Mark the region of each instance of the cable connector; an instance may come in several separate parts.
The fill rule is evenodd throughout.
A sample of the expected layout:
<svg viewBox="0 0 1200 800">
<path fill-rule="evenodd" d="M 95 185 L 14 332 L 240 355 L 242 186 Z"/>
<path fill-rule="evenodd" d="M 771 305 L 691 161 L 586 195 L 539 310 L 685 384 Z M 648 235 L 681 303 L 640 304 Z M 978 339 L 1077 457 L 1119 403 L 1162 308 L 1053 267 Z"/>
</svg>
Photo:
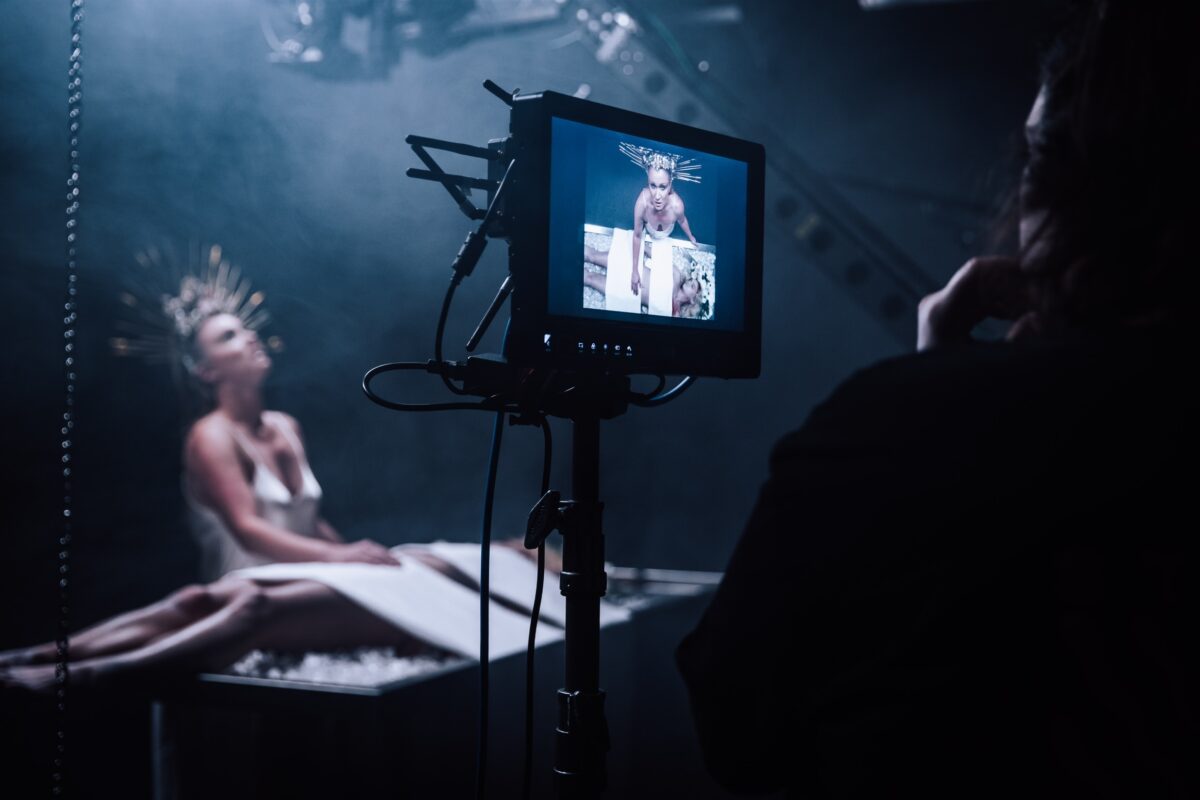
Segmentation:
<svg viewBox="0 0 1200 800">
<path fill-rule="evenodd" d="M 427 373 L 439 375 L 452 380 L 462 380 L 465 374 L 466 366 L 464 363 L 451 361 L 440 361 L 436 359 L 430 359 L 425 362 L 424 369 Z"/>
<path fill-rule="evenodd" d="M 508 397 L 515 397 L 520 387 L 519 379 L 520 375 L 500 354 L 480 354 L 468 357 L 466 364 L 455 364 L 464 385 L 464 391 L 468 394 L 485 397 L 501 396 Z"/>
<path fill-rule="evenodd" d="M 473 231 L 468 234 L 456 256 L 452 266 L 454 274 L 458 280 L 470 276 L 478 262 L 487 244 L 487 234 L 481 225 L 481 229 Z"/>
<path fill-rule="evenodd" d="M 545 417 L 542 413 L 523 410 L 518 413 L 510 414 L 508 421 L 510 426 L 526 426 L 537 427 L 542 425 Z"/>
</svg>

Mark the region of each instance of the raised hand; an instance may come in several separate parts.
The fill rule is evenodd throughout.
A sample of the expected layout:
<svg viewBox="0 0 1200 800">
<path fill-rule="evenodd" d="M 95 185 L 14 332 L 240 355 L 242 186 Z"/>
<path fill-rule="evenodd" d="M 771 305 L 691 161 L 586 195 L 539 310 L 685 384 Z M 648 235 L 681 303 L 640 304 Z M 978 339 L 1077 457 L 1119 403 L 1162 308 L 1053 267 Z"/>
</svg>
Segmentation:
<svg viewBox="0 0 1200 800">
<path fill-rule="evenodd" d="M 967 261 L 942 289 L 923 298 L 918 307 L 917 347 L 919 351 L 935 347 L 970 341 L 971 331 L 981 322 L 989 318 L 1015 320 L 1007 338 L 1012 339 L 1037 331 L 1039 318 L 1033 309 L 1029 281 L 1016 259 L 999 256 L 980 256 Z"/>
</svg>

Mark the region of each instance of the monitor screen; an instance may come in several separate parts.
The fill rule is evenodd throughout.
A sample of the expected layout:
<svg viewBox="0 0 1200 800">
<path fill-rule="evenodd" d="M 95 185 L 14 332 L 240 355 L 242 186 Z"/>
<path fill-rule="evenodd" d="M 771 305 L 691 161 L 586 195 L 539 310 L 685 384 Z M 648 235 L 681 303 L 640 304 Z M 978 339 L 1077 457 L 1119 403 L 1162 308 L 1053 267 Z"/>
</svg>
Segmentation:
<svg viewBox="0 0 1200 800">
<path fill-rule="evenodd" d="M 556 316 L 737 332 L 745 326 L 748 166 L 746 162 L 554 116 L 550 121 L 550 148 L 547 313 Z"/>
</svg>

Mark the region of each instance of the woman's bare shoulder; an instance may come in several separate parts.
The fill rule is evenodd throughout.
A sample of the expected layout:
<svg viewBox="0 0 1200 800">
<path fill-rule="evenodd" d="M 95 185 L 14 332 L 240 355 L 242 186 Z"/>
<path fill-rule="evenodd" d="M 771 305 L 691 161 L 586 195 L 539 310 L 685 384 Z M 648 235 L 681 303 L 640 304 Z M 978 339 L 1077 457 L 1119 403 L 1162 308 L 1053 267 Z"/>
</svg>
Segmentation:
<svg viewBox="0 0 1200 800">
<path fill-rule="evenodd" d="M 235 449 L 234 436 L 228 420 L 220 413 L 213 411 L 194 422 L 188 432 L 185 444 L 185 450 L 189 458 L 229 452 Z"/>
</svg>

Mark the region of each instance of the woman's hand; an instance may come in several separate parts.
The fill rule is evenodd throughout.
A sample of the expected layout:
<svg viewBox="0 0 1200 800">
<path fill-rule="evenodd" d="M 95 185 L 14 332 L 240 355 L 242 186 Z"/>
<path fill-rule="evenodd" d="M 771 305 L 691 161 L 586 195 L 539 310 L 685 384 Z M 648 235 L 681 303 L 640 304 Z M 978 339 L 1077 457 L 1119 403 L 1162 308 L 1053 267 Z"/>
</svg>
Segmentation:
<svg viewBox="0 0 1200 800">
<path fill-rule="evenodd" d="M 361 563 L 398 566 L 402 563 L 383 545 L 368 539 L 364 539 L 355 542 L 335 545 L 332 549 L 329 561 L 341 563 Z"/>
<path fill-rule="evenodd" d="M 640 288 L 640 278 L 636 264 L 632 271 L 631 282 L 631 288 L 633 295 L 638 295 Z"/>
<path fill-rule="evenodd" d="M 1011 340 L 1036 331 L 1038 327 L 1038 317 L 1033 310 L 1027 277 L 1016 259 L 997 256 L 984 256 L 971 259 L 956 272 L 944 288 L 923 298 L 918 307 L 917 351 L 921 351 L 935 347 L 970 341 L 971 331 L 981 322 L 989 318 L 1016 320 L 1006 337 Z"/>
</svg>

